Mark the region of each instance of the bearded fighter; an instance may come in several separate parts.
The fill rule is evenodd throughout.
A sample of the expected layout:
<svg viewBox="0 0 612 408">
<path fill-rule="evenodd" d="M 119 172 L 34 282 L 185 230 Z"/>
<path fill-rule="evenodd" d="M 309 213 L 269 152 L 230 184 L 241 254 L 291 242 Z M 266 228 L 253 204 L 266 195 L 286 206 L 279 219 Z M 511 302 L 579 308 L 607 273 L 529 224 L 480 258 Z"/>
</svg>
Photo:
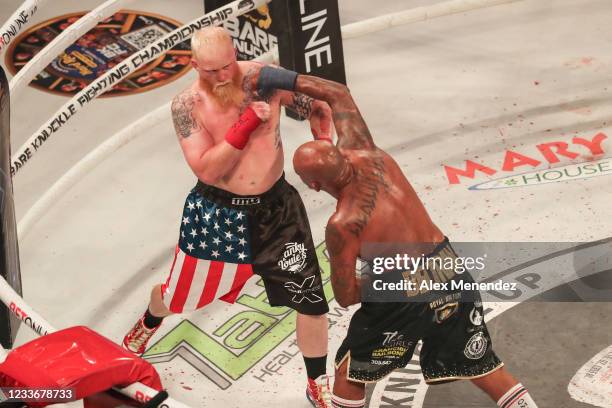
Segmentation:
<svg viewBox="0 0 612 408">
<path fill-rule="evenodd" d="M 199 77 L 190 87 L 175 97 L 172 103 L 172 113 L 177 136 L 186 161 L 198 180 L 186 199 L 181 221 L 179 240 L 170 274 L 164 284 L 154 286 L 147 310 L 123 340 L 124 347 L 141 355 L 165 316 L 175 313 L 185 313 L 204 307 L 217 299 L 233 303 L 249 278 L 254 274 L 261 276 L 271 306 L 285 306 L 297 311 L 297 344 L 303 355 L 308 379 L 306 394 L 311 403 L 318 408 L 329 408 L 329 388 L 326 374 L 328 307 L 306 212 L 298 193 L 283 177 L 284 158 L 279 128 L 281 104 L 308 119 L 315 137 L 331 139 L 331 110 L 326 103 L 289 91 L 278 91 L 261 98 L 256 96 L 251 85 L 251 78 L 262 66 L 258 63 L 237 61 L 231 37 L 224 28 L 214 27 L 198 31 L 192 38 L 192 65 Z"/>
<path fill-rule="evenodd" d="M 536 406 L 528 391 L 510 375 L 492 349 L 491 340 L 483 318 L 484 314 L 479 292 L 410 290 L 402 291 L 402 301 L 387 302 L 369 297 L 363 301 L 362 284 L 366 289 L 376 277 L 368 273 L 356 277 L 356 262 L 359 257 L 372 267 L 374 258 L 389 255 L 394 243 L 402 243 L 412 256 L 427 254 L 426 259 L 458 259 L 448 240 L 432 221 L 419 198 L 393 158 L 375 145 L 369 130 L 347 88 L 341 84 L 272 67 L 264 67 L 254 81 L 261 95 L 278 88 L 302 93 L 326 102 L 331 106 L 338 139 L 336 146 L 326 141 L 308 142 L 296 150 L 293 161 L 294 168 L 306 185 L 317 191 L 323 190 L 337 199 L 336 211 L 329 220 L 326 229 L 326 243 L 331 265 L 331 279 L 336 300 L 343 307 L 362 303 L 351 319 L 347 335 L 337 353 L 332 405 L 337 408 L 359 408 L 365 405 L 365 383 L 379 381 L 395 369 L 403 367 L 410 361 L 418 341 L 423 340 L 420 362 L 424 377 L 428 385 L 468 378 L 503 408 L 530 408 Z M 469 273 L 458 273 L 439 262 L 431 262 L 426 270 L 422 266 L 409 272 L 395 271 L 403 279 L 449 281 L 455 279 L 472 282 Z"/>
</svg>

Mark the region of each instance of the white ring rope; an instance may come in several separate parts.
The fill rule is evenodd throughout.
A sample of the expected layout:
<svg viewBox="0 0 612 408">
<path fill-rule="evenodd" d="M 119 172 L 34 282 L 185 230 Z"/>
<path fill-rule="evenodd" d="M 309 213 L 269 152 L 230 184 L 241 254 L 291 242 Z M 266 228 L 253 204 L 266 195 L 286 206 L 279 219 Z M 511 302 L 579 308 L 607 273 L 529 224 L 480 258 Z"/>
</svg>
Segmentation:
<svg viewBox="0 0 612 408">
<path fill-rule="evenodd" d="M 42 6 L 47 0 L 28 0 L 23 2 L 21 6 L 16 10 L 0 29 L 0 52 L 2 52 L 19 33 L 24 28 L 30 23 L 39 6 Z"/>
<path fill-rule="evenodd" d="M 44 124 L 16 151 L 11 160 L 11 175 L 15 175 L 31 158 L 42 146 L 46 141 L 76 114 L 79 110 L 136 70 L 181 42 L 190 38 L 195 31 L 208 26 L 217 25 L 231 17 L 235 17 L 253 10 L 271 1 L 272 0 L 254 0 L 242 7 L 238 7 L 244 0 L 236 0 L 231 3 L 204 15 L 169 33 L 156 42 L 133 54 L 90 84 L 71 99 L 54 114 L 48 122 Z"/>
<path fill-rule="evenodd" d="M 509 3 L 523 0 L 452 0 L 446 2 L 438 3 L 433 5 L 414 8 L 400 12 L 392 13 L 349 24 L 342 27 L 342 39 L 348 39 L 358 37 L 389 28 L 400 25 L 427 20 L 438 17 L 446 16 L 457 13 Z"/>
<path fill-rule="evenodd" d="M 369 34 L 389 28 L 410 23 L 428 20 L 433 18 L 447 16 L 452 14 L 474 10 L 523 0 L 452 0 L 445 2 L 439 3 L 429 6 L 419 7 L 403 11 L 383 15 L 353 23 L 347 24 L 341 27 L 342 39 L 346 40 Z M 274 56 L 277 51 L 277 45 L 260 57 L 262 62 L 267 63 L 273 63 Z"/>
<path fill-rule="evenodd" d="M 101 21 L 115 14 L 125 3 L 134 0 L 107 0 L 107 1 L 79 19 L 56 37 L 18 72 L 12 79 L 9 84 L 12 102 L 16 96 L 20 94 L 24 87 L 28 84 L 60 54 L 67 48 L 95 26 Z"/>
<path fill-rule="evenodd" d="M 39 335 L 45 335 L 56 331 L 50 323 L 49 323 L 31 308 L 11 286 L 10 286 L 3 277 L 0 281 L 0 299 L 12 313 L 16 316 Z"/>
<path fill-rule="evenodd" d="M 52 326 L 29 306 L 22 297 L 17 294 L 4 278 L 0 276 L 0 300 L 8 307 L 11 312 L 30 327 L 39 335 L 44 335 L 48 333 L 52 333 L 57 330 Z M 141 383 L 135 383 L 125 388 L 113 388 L 118 392 L 135 400 L 143 402 L 142 399 L 150 399 L 157 395 L 158 391 Z M 169 408 L 190 408 L 186 405 L 168 397 L 163 404 Z M 0 361 L 6 357 L 6 351 L 0 347 Z"/>
<path fill-rule="evenodd" d="M 8 355 L 8 351 L 6 350 L 2 347 L 0 347 L 0 364 L 4 362 L 6 359 Z"/>
</svg>

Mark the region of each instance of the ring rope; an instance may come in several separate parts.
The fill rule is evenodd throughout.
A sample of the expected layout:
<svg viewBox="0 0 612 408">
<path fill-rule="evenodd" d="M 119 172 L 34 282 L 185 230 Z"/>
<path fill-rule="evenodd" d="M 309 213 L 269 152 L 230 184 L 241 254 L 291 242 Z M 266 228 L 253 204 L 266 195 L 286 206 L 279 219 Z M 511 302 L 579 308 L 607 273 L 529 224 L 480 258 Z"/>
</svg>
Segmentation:
<svg viewBox="0 0 612 408">
<path fill-rule="evenodd" d="M 134 0 L 109 0 L 85 15 L 61 33 L 23 67 L 12 79 L 9 84 L 12 100 L 21 93 L 26 86 L 59 55 L 67 48 L 95 26 L 101 21 L 115 14 L 124 4 Z"/>
<path fill-rule="evenodd" d="M 399 12 L 391 13 L 379 16 L 353 23 L 347 24 L 341 27 L 342 40 L 351 39 L 387 29 L 393 27 L 410 23 L 423 21 L 435 18 L 478 9 L 515 2 L 523 0 L 452 0 L 428 6 L 419 7 Z M 272 63 L 274 56 L 279 49 L 275 46 L 261 56 L 261 61 L 265 63 Z"/>
<path fill-rule="evenodd" d="M 0 52 L 2 52 L 19 33 L 24 28 L 30 23 L 39 6 L 41 6 L 48 0 L 27 0 L 16 10 L 0 29 Z"/>
<path fill-rule="evenodd" d="M 452 0 L 428 6 L 419 7 L 399 12 L 388 14 L 349 24 L 342 27 L 342 39 L 350 39 L 369 34 L 396 26 L 417 22 L 424 21 L 438 17 L 448 16 L 453 14 L 515 2 L 523 0 Z"/>
</svg>

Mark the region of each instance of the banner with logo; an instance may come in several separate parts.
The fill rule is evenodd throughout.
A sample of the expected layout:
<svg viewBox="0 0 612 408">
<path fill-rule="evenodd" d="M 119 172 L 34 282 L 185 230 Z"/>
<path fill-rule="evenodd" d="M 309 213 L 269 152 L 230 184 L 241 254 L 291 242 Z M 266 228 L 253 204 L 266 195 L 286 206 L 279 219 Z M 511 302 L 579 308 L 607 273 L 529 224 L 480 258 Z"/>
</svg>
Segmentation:
<svg viewBox="0 0 612 408">
<path fill-rule="evenodd" d="M 133 10 L 120 10 L 101 22 L 67 48 L 35 77 L 29 85 L 40 90 L 66 96 L 73 96 L 131 56 L 137 55 L 138 51 L 155 43 L 170 32 L 182 26 L 181 22 L 157 14 Z M 190 61 L 191 55 L 190 44 L 187 40 L 179 43 L 174 47 L 147 64 L 145 68 L 132 73 L 110 89 L 103 97 L 126 95 L 148 91 L 169 83 L 179 78 L 191 69 Z M 84 16 L 86 12 L 77 12 L 59 16 L 46 20 L 27 30 L 16 38 L 7 51 L 6 61 L 8 71 L 14 75 L 48 46 L 57 36 Z"/>
<path fill-rule="evenodd" d="M 21 283 L 18 246 L 15 219 L 12 182 L 10 175 L 10 108 L 9 87 L 4 70 L 0 66 L 0 273 L 15 290 L 21 294 Z M 10 315 L 5 305 L 0 302 L 0 342 L 4 348 L 11 348 L 18 328 L 18 320 Z"/>
<path fill-rule="evenodd" d="M 239 60 L 248 60 L 258 57 L 278 45 L 279 61 L 283 67 L 302 73 L 317 76 L 346 84 L 340 21 L 337 0 L 274 0 L 274 1 L 238 18 L 228 20 L 224 24 L 233 37 Z M 230 2 L 229 0 L 204 0 L 205 10 L 212 10 Z M 293 113 L 289 112 L 289 117 L 298 118 Z M 244 0 L 245 4 L 253 1 Z"/>
<path fill-rule="evenodd" d="M 288 9 L 285 7 L 275 7 L 276 0 L 237 18 L 228 19 L 223 25 L 230 33 L 234 40 L 234 45 L 238 53 L 238 60 L 251 60 L 278 46 L 280 42 L 284 44 L 288 42 L 288 30 L 286 26 L 288 19 Z M 205 12 L 216 9 L 231 2 L 231 0 L 204 0 Z M 249 5 L 254 2 L 250 0 L 245 0 L 240 4 Z M 281 41 L 279 37 L 283 37 Z"/>
</svg>

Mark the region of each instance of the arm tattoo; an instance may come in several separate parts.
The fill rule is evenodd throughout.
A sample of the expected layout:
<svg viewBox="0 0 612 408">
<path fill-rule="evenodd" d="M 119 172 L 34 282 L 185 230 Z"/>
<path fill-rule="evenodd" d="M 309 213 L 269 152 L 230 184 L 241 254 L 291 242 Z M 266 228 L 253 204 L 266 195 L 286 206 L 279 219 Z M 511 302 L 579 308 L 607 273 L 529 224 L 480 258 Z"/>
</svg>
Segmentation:
<svg viewBox="0 0 612 408">
<path fill-rule="evenodd" d="M 312 106 L 314 99 L 310 97 L 300 93 L 295 93 L 291 104 L 286 107 L 293 111 L 303 118 L 306 119 L 310 118 L 312 111 Z"/>
<path fill-rule="evenodd" d="M 383 157 L 375 157 L 368 168 L 360 169 L 357 173 L 357 191 L 353 202 L 355 217 L 348 225 L 348 231 L 358 238 L 369 223 L 371 215 L 376 206 L 379 194 L 382 190 L 389 192 L 389 186 L 385 178 L 386 169 Z"/>
<path fill-rule="evenodd" d="M 194 113 L 196 93 L 192 91 L 186 91 L 176 96 L 173 100 L 171 107 L 174 126 L 177 134 L 181 138 L 187 138 L 193 133 L 201 129 L 199 124 L 195 117 Z"/>
<path fill-rule="evenodd" d="M 338 137 L 338 147 L 350 149 L 373 148 L 375 147 L 372 136 L 349 91 L 345 86 L 325 79 L 304 75 L 298 77 L 296 84 L 296 90 L 302 92 L 319 100 L 327 102 L 330 106 L 333 112 L 334 123 Z"/>
<path fill-rule="evenodd" d="M 332 222 L 329 222 L 326 228 L 325 234 L 326 240 L 326 246 L 328 251 L 332 256 L 336 256 L 341 253 L 345 246 L 344 238 L 341 233 L 339 227 Z"/>
<path fill-rule="evenodd" d="M 248 99 L 249 104 L 252 99 L 254 91 L 253 88 L 252 84 L 252 80 L 257 70 L 256 68 L 251 68 L 244 76 L 242 82 L 242 90 L 244 91 L 245 95 L 245 103 Z"/>
<path fill-rule="evenodd" d="M 338 148 L 355 149 L 359 149 L 365 146 L 374 146 L 373 138 L 361 114 L 357 111 L 334 111 L 333 114 L 334 125 L 338 134 Z"/>
</svg>

